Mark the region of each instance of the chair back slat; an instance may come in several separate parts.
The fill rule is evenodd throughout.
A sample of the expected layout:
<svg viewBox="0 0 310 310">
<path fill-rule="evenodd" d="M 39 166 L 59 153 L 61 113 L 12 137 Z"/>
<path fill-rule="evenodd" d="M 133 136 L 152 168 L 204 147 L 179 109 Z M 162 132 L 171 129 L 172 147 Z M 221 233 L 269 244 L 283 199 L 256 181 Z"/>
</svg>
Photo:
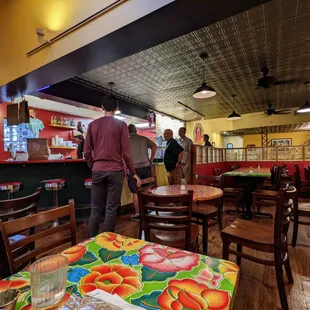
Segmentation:
<svg viewBox="0 0 310 310">
<path fill-rule="evenodd" d="M 164 231 L 182 231 L 185 233 L 186 247 L 187 250 L 191 250 L 191 225 L 192 213 L 193 191 L 190 191 L 186 194 L 170 197 L 162 197 L 139 191 L 138 193 L 141 223 L 145 233 L 145 237 L 146 241 L 151 241 L 151 230 L 154 229 Z"/>
<path fill-rule="evenodd" d="M 289 227 L 290 221 L 290 217 L 292 213 L 293 209 L 293 203 L 297 192 L 295 187 L 291 186 L 288 186 L 279 190 L 278 195 L 279 193 L 277 204 L 275 217 L 274 232 L 274 238 L 275 245 L 280 252 L 286 252 L 286 249 L 283 249 L 283 244 L 287 239 L 287 234 Z"/>
<path fill-rule="evenodd" d="M 196 175 L 196 184 L 200 185 L 204 185 L 217 187 L 222 188 L 223 178 L 224 180 L 223 175 L 216 176 L 208 175 Z"/>
<path fill-rule="evenodd" d="M 38 188 L 35 193 L 25 197 L 7 200 L 4 200 L 0 201 L 0 219 L 4 222 L 9 220 L 10 219 L 14 219 L 21 218 L 30 214 L 32 214 L 37 213 L 37 209 L 38 201 L 40 196 L 40 192 L 41 188 Z"/>
<path fill-rule="evenodd" d="M 157 187 L 157 180 L 155 176 L 151 176 L 153 177 L 142 179 L 141 180 L 141 187 L 137 189 L 140 191 L 149 192 L 151 192 L 151 190 Z"/>
<path fill-rule="evenodd" d="M 75 217 L 75 209 L 74 200 L 70 200 L 69 205 L 36 214 L 31 215 L 11 221 L 5 222 L 0 221 L 0 229 L 8 259 L 11 274 L 17 273 L 19 267 L 35 258 L 39 255 L 51 250 L 56 247 L 71 242 L 71 246 L 76 244 Z M 60 226 L 35 233 L 35 228 L 43 224 L 47 224 L 57 219 L 63 218 L 69 216 L 70 218 L 70 223 L 61 225 Z M 37 247 L 30 247 L 28 251 L 17 257 L 15 251 L 24 246 L 31 244 L 35 244 L 35 242 L 41 240 L 47 236 L 51 237 L 46 239 L 57 241 L 50 241 Z M 24 231 L 28 229 L 33 229 L 33 233 L 29 236 L 27 236 L 23 239 L 12 243 L 10 243 L 9 237 Z M 61 232 L 70 230 L 70 236 L 67 237 L 56 238 L 55 234 Z"/>
<path fill-rule="evenodd" d="M 70 229 L 70 223 L 66 223 L 66 224 L 61 225 L 45 230 L 42 231 L 33 235 L 28 236 L 18 241 L 12 242 L 11 243 L 11 249 L 14 250 L 21 247 L 29 244 L 35 241 L 40 239 L 54 234 L 60 232 L 64 230 Z"/>
</svg>

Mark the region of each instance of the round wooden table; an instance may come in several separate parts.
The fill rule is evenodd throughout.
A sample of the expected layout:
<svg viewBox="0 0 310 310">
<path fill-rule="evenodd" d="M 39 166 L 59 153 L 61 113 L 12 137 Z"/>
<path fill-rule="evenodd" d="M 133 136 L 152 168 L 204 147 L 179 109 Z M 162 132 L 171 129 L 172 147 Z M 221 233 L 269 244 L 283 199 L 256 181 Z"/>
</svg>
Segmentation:
<svg viewBox="0 0 310 310">
<path fill-rule="evenodd" d="M 167 186 L 163 186 L 155 188 L 151 191 L 153 195 L 160 196 L 176 196 L 187 193 L 190 189 L 194 191 L 194 195 L 193 200 L 196 201 L 202 201 L 213 200 L 219 198 L 223 195 L 223 191 L 219 188 L 211 186 L 199 185 L 171 185 Z"/>
</svg>

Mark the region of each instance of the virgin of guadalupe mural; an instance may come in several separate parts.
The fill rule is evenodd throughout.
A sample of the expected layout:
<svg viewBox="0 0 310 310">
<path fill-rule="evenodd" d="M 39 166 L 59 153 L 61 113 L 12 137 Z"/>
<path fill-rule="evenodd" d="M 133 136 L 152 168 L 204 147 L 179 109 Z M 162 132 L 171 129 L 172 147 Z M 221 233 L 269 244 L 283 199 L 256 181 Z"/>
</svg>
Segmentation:
<svg viewBox="0 0 310 310">
<path fill-rule="evenodd" d="M 203 127 L 201 124 L 202 123 L 197 123 L 194 128 L 193 132 L 194 142 L 196 144 L 203 144 L 203 136 L 204 132 Z"/>
</svg>

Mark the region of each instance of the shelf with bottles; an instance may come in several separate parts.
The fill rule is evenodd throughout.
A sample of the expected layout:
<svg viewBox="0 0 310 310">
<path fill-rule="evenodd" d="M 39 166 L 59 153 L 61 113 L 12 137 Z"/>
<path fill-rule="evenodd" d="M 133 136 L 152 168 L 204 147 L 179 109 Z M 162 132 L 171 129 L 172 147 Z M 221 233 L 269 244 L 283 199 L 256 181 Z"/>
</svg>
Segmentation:
<svg viewBox="0 0 310 310">
<path fill-rule="evenodd" d="M 51 122 L 49 125 L 50 127 L 54 127 L 59 128 L 72 130 L 76 129 L 76 124 L 73 119 L 70 119 L 66 117 L 62 117 L 51 116 Z"/>
</svg>

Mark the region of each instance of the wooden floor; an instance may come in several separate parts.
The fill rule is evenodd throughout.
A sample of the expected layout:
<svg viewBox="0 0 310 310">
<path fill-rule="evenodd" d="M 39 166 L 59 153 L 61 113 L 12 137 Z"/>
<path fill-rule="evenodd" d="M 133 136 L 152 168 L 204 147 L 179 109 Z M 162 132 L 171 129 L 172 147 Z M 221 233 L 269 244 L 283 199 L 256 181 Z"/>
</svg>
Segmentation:
<svg viewBox="0 0 310 310">
<path fill-rule="evenodd" d="M 241 275 L 235 301 L 235 310 L 268 310 L 281 309 L 278 294 L 275 275 L 274 268 L 261 265 L 244 260 L 243 259 L 241 267 Z M 296 248 L 289 247 L 289 251 L 294 280 L 294 285 L 287 284 L 286 286 L 289 304 L 291 310 L 303 310 L 310 309 L 310 226 L 300 226 L 299 231 L 299 236 Z M 138 223 L 131 221 L 129 215 L 118 217 L 116 231 L 116 233 L 132 237 L 137 237 L 137 231 Z M 219 231 L 218 226 L 214 226 L 209 229 L 209 256 L 221 258 L 222 248 L 222 243 Z M 77 232 L 78 242 L 85 240 L 87 236 L 87 223 L 77 224 Z M 224 213 L 224 227 L 233 221 L 237 217 Z M 291 242 L 292 226 L 291 224 L 289 235 L 289 245 Z M 230 256 L 230 260 L 235 261 L 235 257 Z M 263 254 L 260 256 L 266 258 L 268 254 Z M 258 252 L 249 250 L 249 253 Z"/>
</svg>

